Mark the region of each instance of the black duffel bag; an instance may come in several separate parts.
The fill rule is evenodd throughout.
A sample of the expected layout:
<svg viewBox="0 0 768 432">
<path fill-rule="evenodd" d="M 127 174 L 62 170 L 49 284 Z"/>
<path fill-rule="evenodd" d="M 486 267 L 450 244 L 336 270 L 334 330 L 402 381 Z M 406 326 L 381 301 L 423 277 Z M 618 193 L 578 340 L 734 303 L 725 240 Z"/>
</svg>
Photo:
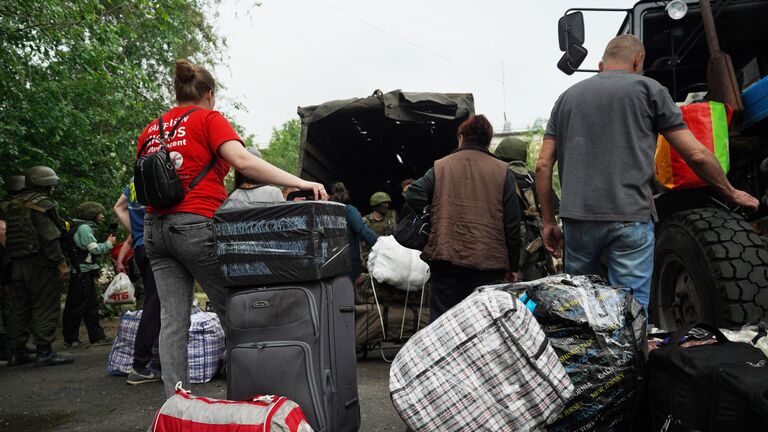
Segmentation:
<svg viewBox="0 0 768 432">
<path fill-rule="evenodd" d="M 423 250 L 427 243 L 431 230 L 431 221 L 430 206 L 426 205 L 421 212 L 414 212 L 402 218 L 398 223 L 393 234 L 396 241 L 404 247 L 417 250 Z"/>
<path fill-rule="evenodd" d="M 671 336 L 668 344 L 650 352 L 647 367 L 650 405 L 653 431 L 757 431 L 764 430 L 768 416 L 768 359 L 762 351 L 747 343 L 730 342 L 717 328 L 706 324 L 697 324 L 679 331 Z M 680 347 L 681 339 L 694 328 L 709 331 L 717 340 L 714 344 Z"/>
</svg>

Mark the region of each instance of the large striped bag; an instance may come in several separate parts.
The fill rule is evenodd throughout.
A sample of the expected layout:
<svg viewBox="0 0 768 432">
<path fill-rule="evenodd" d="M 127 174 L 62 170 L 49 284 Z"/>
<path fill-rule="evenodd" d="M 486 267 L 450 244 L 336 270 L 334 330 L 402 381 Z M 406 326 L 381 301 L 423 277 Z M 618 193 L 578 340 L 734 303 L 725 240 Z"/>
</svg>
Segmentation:
<svg viewBox="0 0 768 432">
<path fill-rule="evenodd" d="M 730 168 L 729 149 L 729 126 L 732 115 L 732 109 L 723 103 L 715 102 L 701 102 L 687 105 L 681 107 L 683 118 L 689 129 L 698 140 L 714 153 L 724 171 L 728 172 Z M 694 173 L 679 154 L 662 135 L 659 135 L 655 157 L 655 172 L 658 182 L 668 189 L 684 189 L 702 187 L 708 185 Z"/>
<path fill-rule="evenodd" d="M 213 379 L 218 372 L 224 355 L 225 341 L 225 334 L 217 315 L 212 312 L 204 312 L 194 306 L 191 313 L 188 343 L 188 376 L 190 383 L 206 383 Z M 134 345 L 141 317 L 143 310 L 126 312 L 121 319 L 109 356 L 107 368 L 107 374 L 115 376 L 124 376 L 128 374 L 133 364 Z M 151 362 L 151 367 L 156 368 L 159 364 L 157 342 L 153 348 L 153 358 Z"/>
<path fill-rule="evenodd" d="M 247 401 L 229 401 L 195 396 L 182 388 L 178 382 L 175 395 L 168 399 L 157 413 L 151 428 L 151 432 L 312 432 L 312 429 L 299 405 L 285 397 L 273 396 L 257 396 Z"/>
<path fill-rule="evenodd" d="M 574 386 L 538 323 L 527 308 L 514 294 L 499 290 L 489 290 L 475 293 L 442 315 L 410 339 L 397 355 L 390 369 L 390 395 L 396 410 L 410 429 L 416 431 L 522 431 L 541 430 L 557 417 L 574 391 Z"/>
</svg>

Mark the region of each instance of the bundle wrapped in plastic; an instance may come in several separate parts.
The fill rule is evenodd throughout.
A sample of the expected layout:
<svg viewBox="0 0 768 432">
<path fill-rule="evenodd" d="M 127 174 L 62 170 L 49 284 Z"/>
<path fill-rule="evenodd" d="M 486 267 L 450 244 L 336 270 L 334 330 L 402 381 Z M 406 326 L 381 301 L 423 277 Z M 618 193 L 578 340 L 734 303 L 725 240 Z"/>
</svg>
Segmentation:
<svg viewBox="0 0 768 432">
<path fill-rule="evenodd" d="M 497 289 L 516 292 L 540 324 L 575 387 L 575 391 L 558 418 L 547 426 L 549 431 L 610 431 L 627 429 L 635 407 L 644 360 L 646 320 L 644 309 L 626 290 L 609 286 L 598 276 L 578 276 L 558 275 L 528 282 L 484 287 L 479 290 Z"/>
<path fill-rule="evenodd" d="M 235 286 L 319 280 L 350 272 L 350 261 L 345 206 L 339 203 L 312 201 L 264 203 L 254 203 L 236 200 L 230 200 L 217 211 L 214 218 L 214 229 L 217 255 L 221 271 L 228 285 Z"/>
</svg>

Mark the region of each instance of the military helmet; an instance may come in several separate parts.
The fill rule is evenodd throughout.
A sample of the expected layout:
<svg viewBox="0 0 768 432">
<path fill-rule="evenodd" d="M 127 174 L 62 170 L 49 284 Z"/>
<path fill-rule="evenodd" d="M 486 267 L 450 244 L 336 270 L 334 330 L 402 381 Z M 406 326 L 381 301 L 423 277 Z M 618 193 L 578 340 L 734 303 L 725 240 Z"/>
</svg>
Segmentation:
<svg viewBox="0 0 768 432">
<path fill-rule="evenodd" d="M 24 175 L 10 175 L 5 180 L 5 188 L 7 192 L 11 193 L 20 192 L 25 188 L 26 184 Z"/>
<path fill-rule="evenodd" d="M 44 187 L 57 185 L 60 179 L 52 168 L 45 166 L 35 166 L 28 169 L 25 174 L 27 185 Z"/>
<path fill-rule="evenodd" d="M 91 221 L 95 222 L 97 217 L 99 213 L 103 214 L 104 208 L 101 204 L 96 202 L 87 201 L 82 203 L 77 207 L 76 212 L 77 217 L 82 220 Z"/>
<path fill-rule="evenodd" d="M 376 206 L 383 203 L 387 202 L 391 202 L 391 197 L 385 192 L 375 192 L 370 198 L 370 205 L 372 206 Z"/>
<path fill-rule="evenodd" d="M 521 139 L 516 137 L 506 137 L 499 143 L 494 152 L 495 155 L 506 162 L 519 161 L 527 161 L 527 143 Z"/>
</svg>

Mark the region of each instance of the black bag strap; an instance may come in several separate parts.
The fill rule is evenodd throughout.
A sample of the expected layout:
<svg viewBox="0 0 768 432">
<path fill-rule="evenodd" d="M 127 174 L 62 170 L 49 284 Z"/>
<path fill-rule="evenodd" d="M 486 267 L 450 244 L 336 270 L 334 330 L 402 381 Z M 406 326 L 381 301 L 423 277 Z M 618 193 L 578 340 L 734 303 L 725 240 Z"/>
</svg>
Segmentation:
<svg viewBox="0 0 768 432">
<path fill-rule="evenodd" d="M 217 158 L 214 152 L 209 162 L 203 169 L 192 181 L 188 186 L 187 191 L 191 190 L 199 184 L 203 179 L 214 167 L 217 161 Z M 201 108 L 193 108 L 180 117 L 168 135 L 168 137 L 173 137 L 175 134 L 177 128 L 188 115 L 200 109 Z M 163 136 L 162 116 L 158 118 L 159 127 L 162 137 Z M 163 143 L 164 147 L 166 145 Z"/>
<path fill-rule="evenodd" d="M 157 118 L 159 134 L 158 140 L 167 153 L 169 151 L 165 142 L 166 139 L 174 136 L 177 129 L 186 117 L 201 108 L 193 108 L 188 111 L 181 116 L 176 123 L 167 136 L 166 136 L 164 132 L 163 121 L 162 115 Z M 149 142 L 155 139 L 155 137 L 151 137 L 146 140 L 139 149 L 137 153 L 137 157 L 141 156 Z"/>
<path fill-rule="evenodd" d="M 674 334 L 669 342 L 669 346 L 673 346 L 676 347 L 680 345 L 681 339 L 689 333 L 691 329 L 697 328 L 705 330 L 709 332 L 714 335 L 718 342 L 722 343 L 729 342 L 726 336 L 716 327 L 709 324 L 700 322 L 696 324 L 683 327 Z"/>
<path fill-rule="evenodd" d="M 760 339 L 768 335 L 768 324 L 762 321 L 758 321 L 753 324 L 757 326 L 757 333 L 756 335 L 751 341 L 753 345 L 757 343 Z"/>
<path fill-rule="evenodd" d="M 211 159 L 207 165 L 203 169 L 192 181 L 189 185 L 187 190 L 190 190 L 196 186 L 214 167 L 217 161 L 217 158 L 215 154 L 213 154 Z"/>
<path fill-rule="evenodd" d="M 192 108 L 181 116 L 175 124 L 167 136 L 164 132 L 162 116 L 158 117 L 158 123 L 160 135 L 161 140 L 164 141 L 169 138 L 175 136 L 176 131 L 183 121 L 187 117 L 194 112 L 201 108 Z"/>
</svg>

